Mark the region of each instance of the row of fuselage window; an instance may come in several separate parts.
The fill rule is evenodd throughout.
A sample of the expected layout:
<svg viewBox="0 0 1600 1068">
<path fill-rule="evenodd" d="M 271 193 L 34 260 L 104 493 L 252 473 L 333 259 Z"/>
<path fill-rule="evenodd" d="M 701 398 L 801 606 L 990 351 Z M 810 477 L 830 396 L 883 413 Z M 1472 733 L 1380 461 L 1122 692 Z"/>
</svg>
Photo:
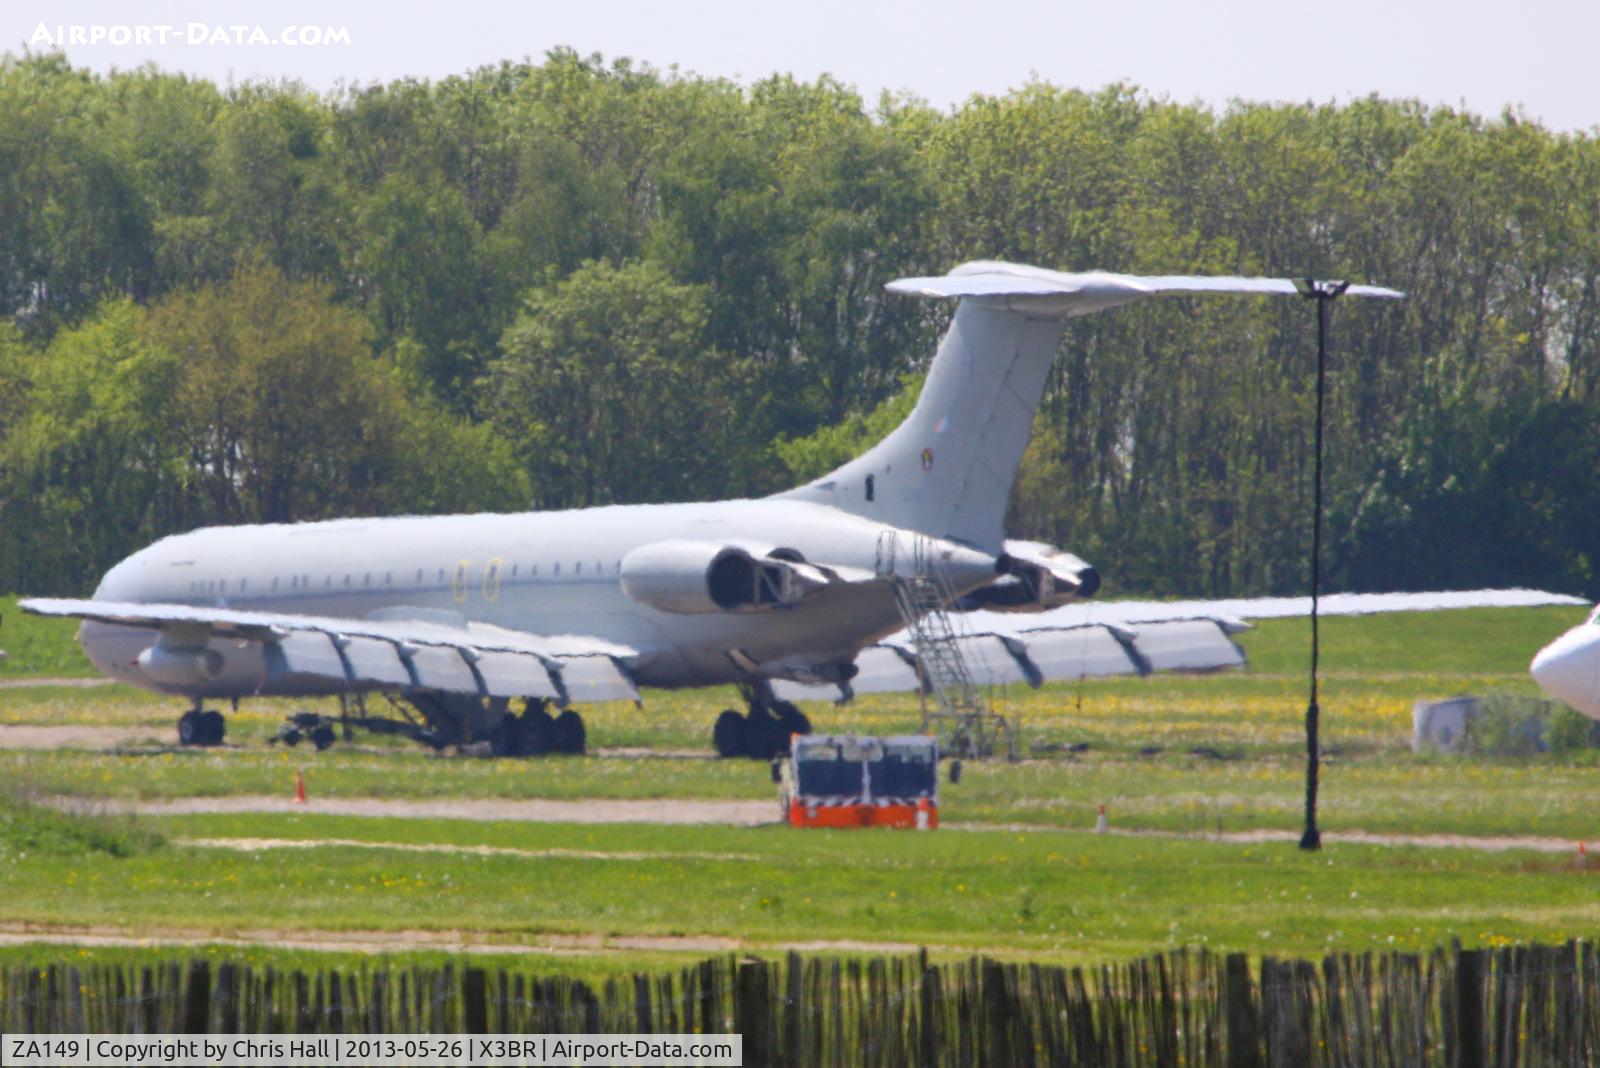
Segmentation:
<svg viewBox="0 0 1600 1068">
<path fill-rule="evenodd" d="M 453 570 L 438 568 L 435 586 L 442 588 L 471 588 L 492 583 L 497 587 L 501 581 L 518 581 L 522 575 L 520 564 L 512 564 L 508 570 L 502 564 L 492 563 L 476 576 L 471 576 L 464 564 Z M 338 584 L 332 574 L 323 575 L 320 590 L 394 588 L 394 571 L 382 572 L 381 582 L 376 582 L 377 572 L 362 572 L 358 578 L 354 573 L 345 573 Z M 241 578 L 232 583 L 225 579 L 192 580 L 189 585 L 191 595 L 226 595 L 247 596 L 250 592 L 249 578 Z M 317 588 L 309 574 L 297 574 L 284 579 L 275 575 L 271 580 L 267 594 L 309 592 Z M 603 561 L 595 561 L 587 572 L 583 561 L 576 561 L 568 574 L 572 578 L 605 577 L 606 567 Z M 548 575 L 553 580 L 563 577 L 562 563 L 556 562 L 551 565 Z M 418 568 L 415 574 L 414 588 L 423 588 L 426 570 Z M 526 573 L 529 580 L 538 579 L 540 571 L 539 564 L 531 564 Z M 612 563 L 611 574 L 620 574 L 620 560 Z"/>
</svg>

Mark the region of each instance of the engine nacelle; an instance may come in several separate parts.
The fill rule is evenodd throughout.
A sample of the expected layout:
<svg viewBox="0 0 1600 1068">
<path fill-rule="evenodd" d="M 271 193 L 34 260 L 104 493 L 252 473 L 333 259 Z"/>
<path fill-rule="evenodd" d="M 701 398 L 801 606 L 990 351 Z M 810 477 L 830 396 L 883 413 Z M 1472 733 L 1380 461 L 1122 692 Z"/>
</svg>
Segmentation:
<svg viewBox="0 0 1600 1068">
<path fill-rule="evenodd" d="M 141 651 L 135 661 L 137 667 L 153 681 L 174 686 L 195 685 L 211 681 L 221 673 L 224 665 L 224 657 L 215 650 L 207 647 L 171 647 L 158 642 Z"/>
<path fill-rule="evenodd" d="M 1043 612 L 1092 595 L 1101 585 L 1098 572 L 1079 557 L 1044 543 L 1008 540 L 1004 544 L 1001 577 L 988 586 L 973 591 L 961 600 L 959 607 L 1003 612 L 1030 613 Z"/>
<path fill-rule="evenodd" d="M 683 540 L 650 543 L 628 553 L 621 562 L 620 582 L 625 593 L 635 601 L 663 611 L 684 614 L 761 611 L 796 604 L 828 580 L 790 550 L 774 549 L 764 555 L 742 546 Z"/>
</svg>

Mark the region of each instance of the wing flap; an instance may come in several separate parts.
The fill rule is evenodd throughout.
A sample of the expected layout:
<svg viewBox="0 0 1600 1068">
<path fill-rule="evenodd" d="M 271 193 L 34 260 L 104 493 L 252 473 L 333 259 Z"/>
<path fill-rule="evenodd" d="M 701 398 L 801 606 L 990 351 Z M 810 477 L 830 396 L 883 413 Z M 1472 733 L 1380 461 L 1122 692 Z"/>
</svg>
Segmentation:
<svg viewBox="0 0 1600 1068">
<path fill-rule="evenodd" d="M 1199 619 L 1193 620 L 1139 624 L 1131 627 L 1134 645 L 1153 671 L 1198 671 L 1242 666 L 1246 659 L 1243 650 L 1228 637 L 1225 627 L 1217 621 Z"/>
<path fill-rule="evenodd" d="M 974 682 L 980 686 L 1000 686 L 1017 683 L 1024 683 L 1037 686 L 1038 682 L 1015 655 L 1007 641 L 997 635 L 985 634 L 958 638 L 956 642 L 968 666 Z"/>
<path fill-rule="evenodd" d="M 1042 679 L 1061 680 L 1127 674 L 1143 674 L 1146 670 L 1131 650 L 1127 636 L 1110 627 L 1093 625 L 1063 629 L 1042 629 L 1025 631 L 1014 636 L 1023 643 L 1025 655 L 1035 665 Z"/>
<path fill-rule="evenodd" d="M 415 675 L 417 686 L 423 689 L 465 694 L 481 694 L 481 687 L 471 665 L 458 648 L 438 646 L 416 646 L 403 651 Z"/>
<path fill-rule="evenodd" d="M 538 697 L 559 699 L 561 694 L 551 678 L 546 664 L 537 657 L 516 653 L 487 652 L 479 654 L 475 665 L 490 697 Z"/>
<path fill-rule="evenodd" d="M 315 632 L 302 632 L 286 635 L 282 638 L 266 643 L 265 650 L 268 672 L 274 677 L 285 675 L 311 676 L 345 680 L 347 676 L 339 652 L 329 635 Z"/>
<path fill-rule="evenodd" d="M 627 700 L 637 702 L 641 699 L 635 686 L 614 660 L 608 656 L 577 656 L 561 658 L 559 671 L 561 682 L 569 701 L 584 703 Z"/>
<path fill-rule="evenodd" d="M 405 687 L 413 684 L 413 679 L 404 661 L 393 644 L 371 638 L 344 638 L 339 640 L 349 669 L 349 677 L 356 682 L 381 686 Z M 302 634 L 290 637 L 310 636 Z"/>
</svg>

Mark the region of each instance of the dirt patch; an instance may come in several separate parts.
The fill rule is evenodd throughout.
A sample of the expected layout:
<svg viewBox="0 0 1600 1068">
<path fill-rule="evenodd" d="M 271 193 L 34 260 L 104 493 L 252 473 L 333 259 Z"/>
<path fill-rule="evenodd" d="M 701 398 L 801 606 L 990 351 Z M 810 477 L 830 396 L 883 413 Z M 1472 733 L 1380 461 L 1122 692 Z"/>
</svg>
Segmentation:
<svg viewBox="0 0 1600 1068">
<path fill-rule="evenodd" d="M 1575 840 L 1542 836 L 1481 836 L 1387 832 L 1369 832 L 1356 829 L 1341 831 L 1322 831 L 1324 844 L 1362 844 L 1394 847 L 1461 848 L 1489 851 L 1525 850 L 1547 852 L 1577 852 L 1579 843 Z M 1120 828 L 1112 827 L 1105 833 L 1116 836 L 1176 840 L 1212 841 L 1238 844 L 1298 842 L 1302 833 L 1296 830 L 1270 829 L 1216 833 Z M 959 831 L 980 832 L 1094 834 L 1086 829 L 1027 823 L 943 823 L 942 827 Z M 1586 847 L 1600 849 L 1600 843 L 1586 843 Z"/>
<path fill-rule="evenodd" d="M 56 798 L 51 802 L 69 810 L 91 807 L 96 811 L 129 812 L 144 815 L 218 814 L 247 812 L 324 815 L 596 824 L 710 824 L 750 826 L 772 823 L 780 817 L 776 801 L 654 800 L 560 800 L 316 798 L 300 804 L 287 797 L 244 795 L 137 801 L 100 799 Z"/>
<path fill-rule="evenodd" d="M 76 725 L 43 726 L 38 725 L 0 725 L 0 749 L 112 749 L 139 743 L 155 742 L 158 736 L 174 734 L 171 728 L 129 727 Z"/>
<path fill-rule="evenodd" d="M 473 954 L 585 955 L 610 953 L 661 952 L 724 953 L 744 950 L 910 954 L 922 947 L 898 942 L 819 941 L 763 943 L 712 935 L 678 935 L 522 934 L 449 930 L 348 931 L 306 930 L 236 930 L 219 933 L 179 928 L 137 929 L 95 925 L 56 925 L 0 922 L 0 944 L 61 943 L 90 946 L 126 946 L 130 947 L 215 945 L 375 953 L 424 949 Z"/>
<path fill-rule="evenodd" d="M 592 755 L 603 758 L 646 760 L 678 760 L 709 761 L 719 759 L 710 749 L 690 750 L 653 749 L 647 747 L 625 746 L 623 747 L 603 747 L 592 750 Z"/>
<path fill-rule="evenodd" d="M 336 838 L 295 839 L 275 838 L 191 838 L 180 840 L 180 844 L 203 848 L 228 849 L 249 852 L 283 849 L 305 849 L 331 846 L 406 852 L 528 858 L 583 859 L 629 861 L 665 860 L 707 860 L 758 861 L 755 855 L 698 851 L 605 851 L 558 848 L 536 849 L 482 845 L 458 845 L 443 843 L 398 843 Z"/>
<path fill-rule="evenodd" d="M 1466 848 L 1487 851 L 1527 850 L 1549 852 L 1576 852 L 1579 843 L 1574 840 L 1541 836 L 1478 836 L 1435 834 L 1410 834 L 1394 832 L 1369 832 L 1357 830 L 1321 832 L 1324 843 L 1367 844 L 1389 846 L 1412 846 L 1426 848 Z M 1224 832 L 1221 836 L 1211 835 L 1198 836 L 1222 841 L 1242 843 L 1259 842 L 1299 842 L 1300 831 L 1258 830 L 1243 832 Z"/>
<path fill-rule="evenodd" d="M 781 821 L 775 801 L 663 799 L 631 800 L 614 799 L 564 800 L 313 798 L 303 805 L 287 797 L 243 795 L 136 801 L 98 798 L 57 797 L 50 802 L 68 810 L 163 815 L 250 813 L 316 814 L 361 817 L 423 818 L 540 823 L 761 826 Z M 1352 831 L 1323 831 L 1324 843 L 1431 848 L 1464 848 L 1491 851 L 1525 850 L 1552 853 L 1577 852 L 1578 841 L 1546 836 L 1483 836 Z M 1216 833 L 1113 828 L 1108 833 L 1119 836 L 1210 841 L 1240 844 L 1298 841 L 1300 832 L 1283 828 Z M 1087 834 L 1086 829 L 1020 822 L 994 823 L 946 822 L 943 827 L 958 832 Z M 1599 853 L 1600 843 L 1587 843 Z"/>
<path fill-rule="evenodd" d="M 0 679 L 0 689 L 39 687 L 58 687 L 89 688 L 112 685 L 116 680 L 103 677 L 75 677 L 71 678 L 55 677 L 27 677 L 23 678 Z"/>
</svg>

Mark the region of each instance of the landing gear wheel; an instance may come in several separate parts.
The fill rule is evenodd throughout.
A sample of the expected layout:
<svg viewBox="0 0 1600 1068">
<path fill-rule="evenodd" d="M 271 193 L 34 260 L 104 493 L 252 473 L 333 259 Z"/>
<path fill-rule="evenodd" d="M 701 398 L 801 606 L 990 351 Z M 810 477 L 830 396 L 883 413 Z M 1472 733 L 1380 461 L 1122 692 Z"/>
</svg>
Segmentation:
<svg viewBox="0 0 1600 1068">
<path fill-rule="evenodd" d="M 812 725 L 807 717 L 793 702 L 777 702 L 773 709 L 777 717 L 778 725 L 782 732 L 782 745 L 778 755 L 788 754 L 792 747 L 792 736 L 796 734 L 808 734 L 812 732 Z"/>
<path fill-rule="evenodd" d="M 733 710 L 724 710 L 715 721 L 713 732 L 713 743 L 715 751 L 720 758 L 729 759 L 748 755 L 748 722 L 743 715 Z"/>
<path fill-rule="evenodd" d="M 517 723 L 518 749 L 523 756 L 541 756 L 553 752 L 555 741 L 555 721 L 542 705 L 530 701 Z"/>
<path fill-rule="evenodd" d="M 586 753 L 586 730 L 581 716 L 576 711 L 569 709 L 562 712 L 554 721 L 554 751 L 562 754 L 580 756 Z"/>
<path fill-rule="evenodd" d="M 222 714 L 214 709 L 200 713 L 201 737 L 200 744 L 207 746 L 216 746 L 221 744 L 225 736 L 226 730 L 226 723 Z"/>
<path fill-rule="evenodd" d="M 519 734 L 519 722 L 516 716 L 508 712 L 503 714 L 490 733 L 489 738 L 492 753 L 496 756 L 515 756 L 521 753 Z"/>
<path fill-rule="evenodd" d="M 177 726 L 180 745 L 187 746 L 197 746 L 203 744 L 204 729 L 202 725 L 201 713 L 197 711 L 189 711 L 180 716 Z"/>
<path fill-rule="evenodd" d="M 309 734 L 309 738 L 318 751 L 323 751 L 330 747 L 335 741 L 335 733 L 332 727 L 326 724 L 320 724 L 312 729 Z"/>
<path fill-rule="evenodd" d="M 752 709 L 747 719 L 747 756 L 759 760 L 770 760 L 788 751 L 788 735 L 784 730 L 780 720 L 764 710 Z"/>
</svg>

